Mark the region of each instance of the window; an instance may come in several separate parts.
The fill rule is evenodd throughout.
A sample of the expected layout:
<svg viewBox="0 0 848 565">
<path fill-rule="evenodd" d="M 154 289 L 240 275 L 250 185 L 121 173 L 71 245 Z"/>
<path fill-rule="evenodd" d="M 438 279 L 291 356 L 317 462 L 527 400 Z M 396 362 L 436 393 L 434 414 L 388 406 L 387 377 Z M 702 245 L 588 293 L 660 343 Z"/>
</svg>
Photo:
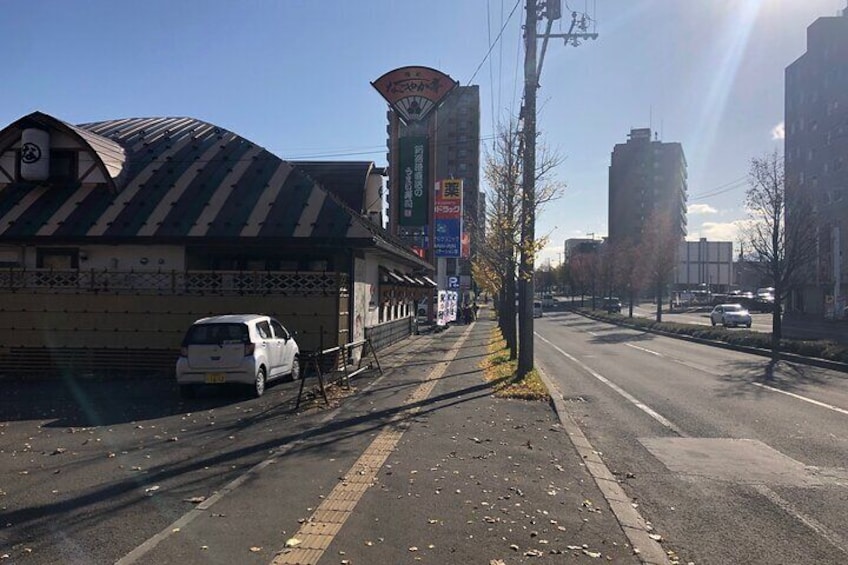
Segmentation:
<svg viewBox="0 0 848 565">
<path fill-rule="evenodd" d="M 261 321 L 256 324 L 257 332 L 262 339 L 271 339 L 272 335 L 270 326 L 267 321 Z"/>
<path fill-rule="evenodd" d="M 50 181 L 61 181 L 76 180 L 78 176 L 78 153 L 75 151 L 65 151 L 57 150 L 50 153 Z"/>
<path fill-rule="evenodd" d="M 271 325 L 273 329 L 275 337 L 279 339 L 289 339 L 289 334 L 281 324 L 276 320 L 271 320 Z"/>
<path fill-rule="evenodd" d="M 78 179 L 78 152 L 70 150 L 51 150 L 50 155 L 49 176 L 48 180 L 52 182 L 72 181 Z M 19 150 L 16 157 L 16 176 L 18 180 L 24 180 L 21 175 L 20 167 L 21 159 Z"/>
<path fill-rule="evenodd" d="M 79 268 L 79 251 L 75 248 L 38 248 L 36 251 L 36 267 L 40 268 L 58 270 L 71 270 Z"/>
</svg>

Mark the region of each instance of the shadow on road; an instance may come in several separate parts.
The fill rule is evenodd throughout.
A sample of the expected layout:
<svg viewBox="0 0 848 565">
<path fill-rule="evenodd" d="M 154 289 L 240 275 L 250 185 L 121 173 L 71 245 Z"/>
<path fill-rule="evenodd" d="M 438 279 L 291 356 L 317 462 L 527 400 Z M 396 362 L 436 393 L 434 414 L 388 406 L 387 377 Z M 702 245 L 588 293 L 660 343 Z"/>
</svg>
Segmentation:
<svg viewBox="0 0 848 565">
<path fill-rule="evenodd" d="M 723 397 L 756 396 L 769 394 L 766 389 L 753 385 L 760 384 L 788 392 L 800 392 L 810 385 L 825 386 L 833 379 L 826 374 L 824 370 L 816 367 L 788 362 L 783 360 L 776 362 L 768 359 L 733 362 L 729 364 L 727 373 L 719 378 L 721 382 L 728 386 L 717 395 Z"/>
</svg>

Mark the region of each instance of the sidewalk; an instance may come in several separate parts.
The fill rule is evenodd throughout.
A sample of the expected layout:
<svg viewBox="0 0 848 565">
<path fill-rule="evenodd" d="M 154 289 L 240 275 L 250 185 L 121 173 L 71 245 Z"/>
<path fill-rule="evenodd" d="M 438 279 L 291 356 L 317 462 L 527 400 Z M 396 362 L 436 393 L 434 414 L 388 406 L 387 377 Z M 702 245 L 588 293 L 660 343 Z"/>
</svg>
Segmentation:
<svg viewBox="0 0 848 565">
<path fill-rule="evenodd" d="M 383 378 L 353 382 L 360 388 L 336 410 L 316 419 L 315 433 L 259 465 L 223 494 L 198 506 L 123 563 L 307 563 L 365 565 L 413 563 L 456 564 L 593 562 L 638 563 L 622 529 L 548 403 L 495 399 L 479 368 L 494 322 L 483 319 L 469 326 L 455 326 L 440 334 L 415 336 L 382 352 L 380 361 L 385 371 Z"/>
</svg>

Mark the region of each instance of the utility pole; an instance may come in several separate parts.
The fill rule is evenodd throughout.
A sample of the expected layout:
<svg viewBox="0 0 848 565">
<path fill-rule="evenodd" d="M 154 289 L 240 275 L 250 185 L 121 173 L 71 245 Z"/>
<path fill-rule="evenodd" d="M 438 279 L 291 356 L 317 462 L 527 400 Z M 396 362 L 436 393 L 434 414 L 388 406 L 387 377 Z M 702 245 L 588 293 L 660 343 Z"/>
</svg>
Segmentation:
<svg viewBox="0 0 848 565">
<path fill-rule="evenodd" d="M 534 368 L 534 327 L 533 320 L 534 276 L 535 209 L 536 205 L 535 188 L 536 110 L 536 93 L 538 86 L 536 62 L 537 52 L 537 11 L 536 0 L 527 0 L 526 7 L 524 81 L 525 79 L 524 102 L 522 109 L 524 150 L 523 161 L 523 187 L 520 260 L 519 265 L 519 352 L 517 372 L 520 377 L 527 374 Z"/>
<path fill-rule="evenodd" d="M 561 19 L 561 0 L 543 0 L 542 5 L 544 12 L 540 13 L 536 0 L 526 0 L 525 32 L 524 99 L 521 116 L 523 123 L 523 188 L 520 261 L 519 268 L 519 337 L 518 376 L 526 376 L 534 367 L 534 322 L 533 313 L 535 261 L 536 167 L 536 92 L 538 88 L 548 40 L 552 38 L 563 38 L 566 45 L 579 45 L 581 39 L 597 39 L 597 34 L 588 32 L 588 18 L 585 13 L 580 17 L 573 11 L 569 32 L 565 34 L 550 34 L 554 20 Z M 546 32 L 541 36 L 544 40 L 540 59 L 537 66 L 537 24 L 541 14 L 547 18 Z M 579 29 L 580 33 L 575 33 L 575 28 Z"/>
</svg>

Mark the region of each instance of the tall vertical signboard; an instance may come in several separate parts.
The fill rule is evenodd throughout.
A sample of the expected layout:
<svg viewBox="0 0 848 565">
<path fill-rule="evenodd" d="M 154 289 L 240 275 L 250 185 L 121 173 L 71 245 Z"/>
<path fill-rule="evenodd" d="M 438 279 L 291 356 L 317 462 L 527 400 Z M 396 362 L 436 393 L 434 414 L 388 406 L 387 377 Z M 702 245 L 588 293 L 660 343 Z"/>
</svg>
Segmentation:
<svg viewBox="0 0 848 565">
<path fill-rule="evenodd" d="M 460 257 L 461 253 L 462 227 L 462 194 L 463 184 L 461 179 L 447 179 L 437 183 L 436 188 L 434 211 L 434 249 L 436 257 Z"/>
<path fill-rule="evenodd" d="M 398 225 L 405 226 L 422 226 L 427 224 L 427 208 L 428 204 L 427 191 L 429 184 L 429 178 L 428 137 L 406 137 L 399 140 L 400 187 L 398 218 Z"/>
</svg>

